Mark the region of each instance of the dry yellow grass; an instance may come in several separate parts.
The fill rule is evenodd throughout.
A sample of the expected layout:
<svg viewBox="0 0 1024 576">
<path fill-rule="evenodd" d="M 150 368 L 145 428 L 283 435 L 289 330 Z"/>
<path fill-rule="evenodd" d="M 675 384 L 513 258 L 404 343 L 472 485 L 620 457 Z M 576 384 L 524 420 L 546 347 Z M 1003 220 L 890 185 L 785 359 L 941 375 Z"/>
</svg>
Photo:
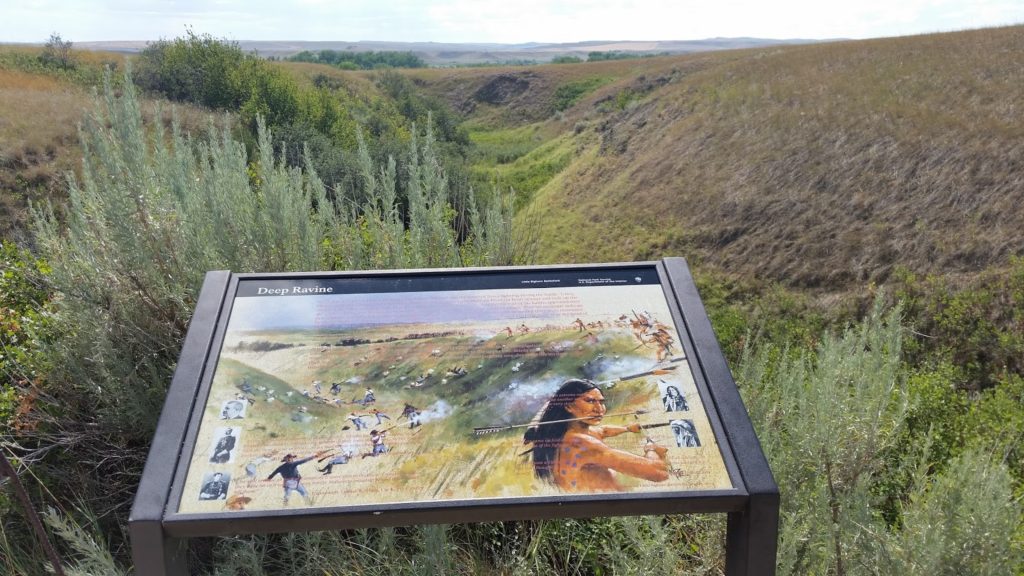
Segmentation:
<svg viewBox="0 0 1024 576">
<path fill-rule="evenodd" d="M 0 236 L 16 236 L 23 233 L 28 202 L 62 198 L 66 188 L 65 175 L 78 168 L 81 152 L 78 145 L 77 126 L 93 103 L 89 89 L 52 75 L 0 68 Z M 175 105 L 173 109 L 186 130 L 196 133 L 202 132 L 208 122 L 208 112 L 194 106 Z M 95 64 L 118 61 L 124 57 L 107 53 L 75 52 L 78 62 Z M 143 105 L 147 117 L 152 118 L 157 105 L 155 101 L 146 100 Z M 161 117 L 166 124 L 170 122 L 172 107 L 164 103 Z M 22 51 L 32 54 L 39 49 L 5 47 L 5 51 Z"/>
<path fill-rule="evenodd" d="M 78 156 L 76 127 L 89 101 L 82 89 L 49 77 L 0 69 L 0 234 L 7 236 L 23 225 L 27 201 L 50 197 L 62 189 L 61 174 L 73 167 Z"/>
<path fill-rule="evenodd" d="M 82 90 L 50 77 L 0 69 L 0 154 L 3 162 L 18 161 L 29 163 L 42 153 L 54 154 L 57 146 L 67 145 L 67 139 L 75 134 L 75 126 L 80 119 L 88 101 Z"/>
</svg>

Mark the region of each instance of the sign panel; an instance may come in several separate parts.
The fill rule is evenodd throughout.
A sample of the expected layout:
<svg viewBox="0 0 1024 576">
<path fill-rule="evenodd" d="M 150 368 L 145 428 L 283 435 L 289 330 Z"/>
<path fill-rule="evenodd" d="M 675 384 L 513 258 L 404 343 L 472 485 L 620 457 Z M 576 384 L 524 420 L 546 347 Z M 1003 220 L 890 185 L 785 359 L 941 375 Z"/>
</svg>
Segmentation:
<svg viewBox="0 0 1024 576">
<path fill-rule="evenodd" d="M 735 489 L 705 405 L 707 394 L 695 378 L 655 265 L 647 267 L 592 269 L 525 269 L 469 274 L 268 279 L 242 277 L 237 283 L 221 347 L 212 354 L 213 378 L 194 412 L 199 421 L 174 511 L 180 514 L 231 514 L 238 511 L 309 510 L 366 505 L 629 493 L 698 492 Z"/>
</svg>

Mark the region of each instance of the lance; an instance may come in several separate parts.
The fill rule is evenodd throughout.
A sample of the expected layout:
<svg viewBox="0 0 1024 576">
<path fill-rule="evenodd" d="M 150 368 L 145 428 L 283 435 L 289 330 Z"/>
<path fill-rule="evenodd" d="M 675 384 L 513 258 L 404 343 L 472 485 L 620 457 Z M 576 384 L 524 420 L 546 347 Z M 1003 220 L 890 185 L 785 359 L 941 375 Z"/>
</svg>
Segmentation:
<svg viewBox="0 0 1024 576">
<path fill-rule="evenodd" d="M 658 368 L 639 373 L 629 375 L 613 379 L 597 382 L 596 384 L 603 387 L 611 387 L 618 383 L 647 376 L 657 376 L 671 374 L 678 366 L 667 366 L 662 368 Z"/>
<path fill-rule="evenodd" d="M 661 427 L 668 426 L 671 424 L 667 422 L 661 422 L 659 423 L 646 424 L 639 426 L 642 430 Z M 518 454 L 518 456 L 524 456 L 529 454 L 534 451 L 534 447 L 532 447 Z M 648 435 L 645 439 L 649 442 L 655 442 Z"/>
<path fill-rule="evenodd" d="M 483 435 L 517 428 L 532 427 L 541 425 L 562 423 L 593 419 L 593 416 L 585 417 L 557 420 L 545 422 L 533 422 L 522 424 L 491 426 L 474 428 L 474 435 Z M 635 411 L 606 414 L 601 418 L 632 415 L 636 416 L 648 413 L 648 410 L 640 409 Z"/>
</svg>

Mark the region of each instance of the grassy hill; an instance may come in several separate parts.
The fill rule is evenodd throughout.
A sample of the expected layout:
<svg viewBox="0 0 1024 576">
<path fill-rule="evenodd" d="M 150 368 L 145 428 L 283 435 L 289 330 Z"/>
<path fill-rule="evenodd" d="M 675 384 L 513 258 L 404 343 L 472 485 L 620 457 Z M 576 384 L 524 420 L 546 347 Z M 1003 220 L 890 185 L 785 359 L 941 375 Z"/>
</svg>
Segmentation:
<svg viewBox="0 0 1024 576">
<path fill-rule="evenodd" d="M 476 189 L 513 188 L 517 190 L 518 224 L 537 239 L 542 261 L 616 261 L 681 254 L 709 269 L 829 291 L 870 281 L 884 282 L 898 265 L 922 273 L 969 274 L 1006 264 L 1009 256 L 1021 253 L 1024 212 L 1018 209 L 1024 127 L 1018 120 L 1024 88 L 1024 26 L 891 39 L 773 47 L 591 63 L 402 71 L 416 86 L 460 115 L 473 143 L 466 161 Z M 4 222 L 19 219 L 25 198 L 60 188 L 60 174 L 73 166 L 75 124 L 85 104 L 84 90 L 67 80 L 6 69 L 0 79 L 4 121 L 0 125 Z M 320 64 L 283 64 L 298 78 L 325 78 L 360 93 L 379 95 L 374 72 L 344 72 Z"/>
<path fill-rule="evenodd" d="M 467 115 L 482 166 L 497 168 L 492 178 L 517 187 L 522 195 L 519 225 L 535 230 L 544 261 L 615 261 L 678 254 L 737 274 L 775 279 L 795 286 L 830 289 L 886 279 L 897 264 L 921 272 L 968 273 L 1004 263 L 1023 248 L 1024 211 L 1020 211 L 1024 125 L 1020 121 L 1020 102 L 1024 101 L 1024 26 L 903 38 L 772 48 L 616 62 L 463 70 L 409 71 L 415 81 Z"/>
</svg>

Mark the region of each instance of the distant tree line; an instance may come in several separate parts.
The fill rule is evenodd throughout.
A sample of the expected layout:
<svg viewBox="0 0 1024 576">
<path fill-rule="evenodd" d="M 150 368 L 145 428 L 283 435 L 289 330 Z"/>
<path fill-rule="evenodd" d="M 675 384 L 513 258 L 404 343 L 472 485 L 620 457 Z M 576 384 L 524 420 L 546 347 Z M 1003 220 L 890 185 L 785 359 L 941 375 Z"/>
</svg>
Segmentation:
<svg viewBox="0 0 1024 576">
<path fill-rule="evenodd" d="M 587 60 L 589 62 L 644 58 L 658 56 L 668 55 L 668 52 L 654 53 L 641 53 L 617 51 L 593 51 L 588 53 Z"/>
<path fill-rule="evenodd" d="M 586 62 L 606 61 L 611 60 L 635 59 L 668 55 L 668 52 L 654 53 L 644 53 L 617 51 L 593 51 L 588 53 Z M 552 58 L 551 63 L 556 64 L 567 64 L 580 63 L 584 62 L 583 58 L 573 55 L 565 55 Z"/>
<path fill-rule="evenodd" d="M 361 52 L 349 51 L 322 50 L 318 51 L 303 51 L 286 59 L 290 61 L 320 63 L 332 65 L 342 69 L 355 70 L 370 70 L 388 68 L 422 68 L 428 66 L 419 56 L 409 51 L 402 52 L 398 51 Z"/>
<path fill-rule="evenodd" d="M 295 346 L 294 344 L 277 342 L 273 342 L 261 340 L 250 342 L 240 341 L 235 348 L 235 350 L 243 352 L 266 352 L 291 348 Z"/>
</svg>

